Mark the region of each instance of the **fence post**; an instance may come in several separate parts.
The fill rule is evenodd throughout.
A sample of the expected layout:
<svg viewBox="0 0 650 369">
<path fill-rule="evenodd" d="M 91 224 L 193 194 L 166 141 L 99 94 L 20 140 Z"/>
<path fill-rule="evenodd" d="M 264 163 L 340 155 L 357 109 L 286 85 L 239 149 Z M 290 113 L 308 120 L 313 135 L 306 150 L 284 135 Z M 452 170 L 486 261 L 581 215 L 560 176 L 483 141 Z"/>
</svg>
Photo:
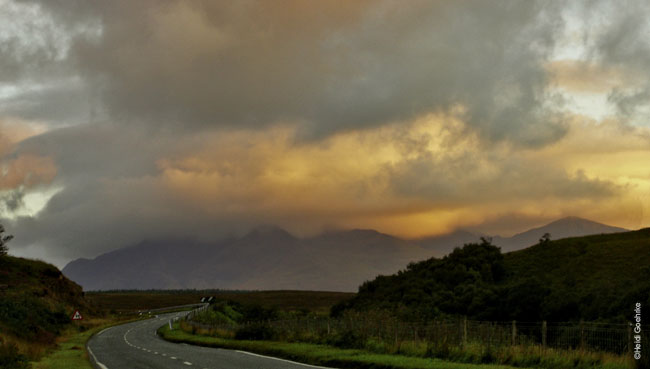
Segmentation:
<svg viewBox="0 0 650 369">
<path fill-rule="evenodd" d="M 330 321 L 328 317 L 327 324 L 327 334 L 329 337 L 330 333 Z"/>
<path fill-rule="evenodd" d="M 581 319 L 580 324 L 580 350 L 583 351 L 584 351 L 585 347 L 585 342 L 584 327 L 584 323 Z"/>
<path fill-rule="evenodd" d="M 629 323 L 628 326 L 628 351 L 631 356 L 633 351 L 632 330 L 632 323 Z"/>
<path fill-rule="evenodd" d="M 547 334 L 547 322 L 544 320 L 542 323 L 542 348 L 544 349 L 546 348 Z"/>
<path fill-rule="evenodd" d="M 512 344 L 513 346 L 516 345 L 516 337 L 517 333 L 516 324 L 516 320 L 513 320 L 512 323 Z"/>
<path fill-rule="evenodd" d="M 492 328 L 492 324 L 493 323 L 489 322 L 487 324 L 486 322 L 487 328 L 487 335 L 488 341 L 487 345 L 488 351 L 489 353 L 491 350 L 491 342 Z"/>
<path fill-rule="evenodd" d="M 466 348 L 467 342 L 467 318 L 465 315 L 463 318 L 463 329 L 462 342 L 463 348 Z"/>
<path fill-rule="evenodd" d="M 395 345 L 397 348 L 398 344 L 398 334 L 399 326 L 399 322 L 396 322 L 395 327 Z"/>
</svg>

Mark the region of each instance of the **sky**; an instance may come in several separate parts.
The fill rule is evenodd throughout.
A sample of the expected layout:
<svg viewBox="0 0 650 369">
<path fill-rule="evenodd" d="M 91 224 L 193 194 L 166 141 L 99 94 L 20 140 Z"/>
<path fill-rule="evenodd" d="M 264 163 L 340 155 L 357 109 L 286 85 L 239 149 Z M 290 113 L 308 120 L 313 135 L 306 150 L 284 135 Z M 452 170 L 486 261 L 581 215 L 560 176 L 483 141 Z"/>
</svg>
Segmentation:
<svg viewBox="0 0 650 369">
<path fill-rule="evenodd" d="M 277 225 L 301 237 L 333 229 L 369 228 L 408 239 L 466 229 L 506 236 L 566 216 L 578 216 L 631 230 L 650 226 L 650 26 L 646 1 L 408 1 L 287 1 L 75 0 L 0 0 L 0 222 L 16 237 L 9 246 L 11 254 L 45 260 L 59 266 L 79 257 L 91 257 L 145 240 L 186 237 L 208 240 L 242 234 L 259 225 Z"/>
</svg>

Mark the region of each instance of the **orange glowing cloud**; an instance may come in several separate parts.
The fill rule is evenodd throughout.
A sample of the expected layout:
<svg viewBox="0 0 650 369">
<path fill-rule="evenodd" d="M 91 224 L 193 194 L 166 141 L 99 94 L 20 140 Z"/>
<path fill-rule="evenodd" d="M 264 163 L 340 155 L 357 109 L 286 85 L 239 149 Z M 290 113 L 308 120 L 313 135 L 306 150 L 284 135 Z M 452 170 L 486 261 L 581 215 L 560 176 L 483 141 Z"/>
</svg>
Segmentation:
<svg viewBox="0 0 650 369">
<path fill-rule="evenodd" d="M 32 154 L 21 154 L 15 157 L 10 155 L 14 150 L 19 142 L 42 132 L 43 128 L 37 125 L 18 120 L 2 120 L 0 123 L 0 190 L 9 190 L 21 187 L 29 188 L 41 184 L 51 183 L 57 172 L 56 166 L 51 158 Z"/>
<path fill-rule="evenodd" d="M 317 233 L 324 227 L 356 227 L 371 228 L 406 237 L 447 232 L 456 228 L 479 225 L 501 214 L 512 214 L 514 208 L 520 216 L 549 219 L 569 215 L 577 215 L 632 228 L 645 220 L 639 217 L 638 204 L 631 200 L 644 191 L 645 186 L 635 187 L 626 175 L 641 169 L 638 162 L 631 168 L 612 172 L 608 165 L 591 165 L 579 159 L 587 147 L 579 133 L 581 121 L 573 120 L 571 134 L 557 144 L 543 149 L 524 150 L 508 144 L 486 145 L 454 115 L 432 114 L 411 121 L 368 130 L 341 133 L 319 142 L 296 141 L 296 130 L 288 126 L 261 131 L 227 131 L 205 137 L 204 144 L 190 155 L 160 160 L 161 184 L 168 194 L 194 211 L 215 218 L 229 214 L 234 217 L 253 218 L 255 222 L 276 224 L 299 234 Z M 604 124 L 589 130 L 595 139 L 599 134 L 616 142 L 607 148 L 592 147 L 605 158 L 621 156 L 631 160 L 639 155 L 647 155 L 647 151 L 631 151 L 623 149 L 623 140 L 631 138 L 625 131 L 608 132 L 609 125 Z"/>
<path fill-rule="evenodd" d="M 0 190 L 5 190 L 14 189 L 23 186 L 27 189 L 37 185 L 51 183 L 57 172 L 56 166 L 51 158 L 27 154 L 13 159 L 5 160 L 1 162 L 0 185 Z"/>
</svg>

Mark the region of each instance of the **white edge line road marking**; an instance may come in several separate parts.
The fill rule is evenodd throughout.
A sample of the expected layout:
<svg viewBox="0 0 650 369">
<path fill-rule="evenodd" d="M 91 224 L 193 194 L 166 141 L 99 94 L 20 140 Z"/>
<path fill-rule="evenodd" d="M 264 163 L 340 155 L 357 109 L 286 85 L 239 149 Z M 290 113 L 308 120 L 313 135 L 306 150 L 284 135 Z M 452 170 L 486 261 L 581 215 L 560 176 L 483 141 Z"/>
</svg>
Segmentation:
<svg viewBox="0 0 650 369">
<path fill-rule="evenodd" d="M 189 366 L 190 366 L 193 364 L 187 361 L 186 361 L 182 363 Z"/>
<path fill-rule="evenodd" d="M 286 362 L 303 366 L 308 367 L 314 368 L 331 369 L 335 369 L 333 368 L 325 367 L 321 366 L 317 366 L 308 364 L 301 363 L 289 360 L 274 357 L 262 355 L 257 354 L 249 352 L 237 350 L 235 350 L 236 352 L 249 355 L 266 358 Z"/>
<path fill-rule="evenodd" d="M 105 365 L 99 362 L 90 348 L 91 347 L 87 347 L 87 349 L 93 359 L 98 366 L 102 369 L 108 369 Z"/>
<path fill-rule="evenodd" d="M 109 327 L 104 329 L 98 333 L 97 332 L 97 336 L 101 335 L 101 334 L 110 329 L 114 327 Z"/>
</svg>

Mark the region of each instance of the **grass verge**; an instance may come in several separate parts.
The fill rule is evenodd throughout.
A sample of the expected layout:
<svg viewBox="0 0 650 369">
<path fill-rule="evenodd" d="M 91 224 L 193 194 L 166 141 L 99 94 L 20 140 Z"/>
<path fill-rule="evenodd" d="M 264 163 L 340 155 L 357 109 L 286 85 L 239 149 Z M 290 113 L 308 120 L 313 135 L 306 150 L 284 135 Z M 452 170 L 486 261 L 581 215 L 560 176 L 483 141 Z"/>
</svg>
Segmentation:
<svg viewBox="0 0 650 369">
<path fill-rule="evenodd" d="M 127 319 L 121 318 L 97 319 L 89 321 L 85 324 L 93 327 L 79 332 L 79 327 L 71 328 L 63 335 L 57 339 L 57 347 L 37 361 L 31 363 L 33 369 L 93 369 L 88 357 L 86 346 L 87 341 L 96 333 L 104 329 L 114 326 L 128 323 L 139 320 L 149 319 L 157 314 L 143 314 L 142 316 Z M 158 314 L 169 313 L 181 311 L 186 311 L 189 309 L 174 309 L 167 311 L 159 312 Z"/>
<path fill-rule="evenodd" d="M 240 350 L 292 360 L 310 364 L 340 368 L 379 369 L 515 369 L 511 366 L 499 365 L 458 363 L 445 361 L 439 359 L 411 357 L 400 355 L 377 354 L 357 349 L 342 349 L 324 345 L 304 343 L 293 343 L 269 341 L 246 341 L 196 335 L 179 330 L 178 322 L 171 331 L 167 325 L 158 329 L 159 335 L 170 342 L 185 343 L 203 346 Z"/>
<path fill-rule="evenodd" d="M 145 318 L 140 317 L 126 320 L 106 319 L 97 320 L 91 323 L 94 327 L 80 332 L 77 328 L 71 329 L 63 335 L 57 339 L 57 347 L 46 355 L 36 362 L 32 362 L 32 369 L 94 369 L 90 362 L 86 348 L 86 343 L 94 334 L 110 327 L 135 321 L 149 318 L 149 315 Z"/>
<path fill-rule="evenodd" d="M 32 363 L 32 369 L 92 369 L 92 365 L 90 364 L 86 350 L 85 345 L 92 335 L 111 325 L 106 325 L 93 328 L 83 332 L 71 332 L 59 338 L 57 348 L 53 351 L 36 362 Z"/>
</svg>

